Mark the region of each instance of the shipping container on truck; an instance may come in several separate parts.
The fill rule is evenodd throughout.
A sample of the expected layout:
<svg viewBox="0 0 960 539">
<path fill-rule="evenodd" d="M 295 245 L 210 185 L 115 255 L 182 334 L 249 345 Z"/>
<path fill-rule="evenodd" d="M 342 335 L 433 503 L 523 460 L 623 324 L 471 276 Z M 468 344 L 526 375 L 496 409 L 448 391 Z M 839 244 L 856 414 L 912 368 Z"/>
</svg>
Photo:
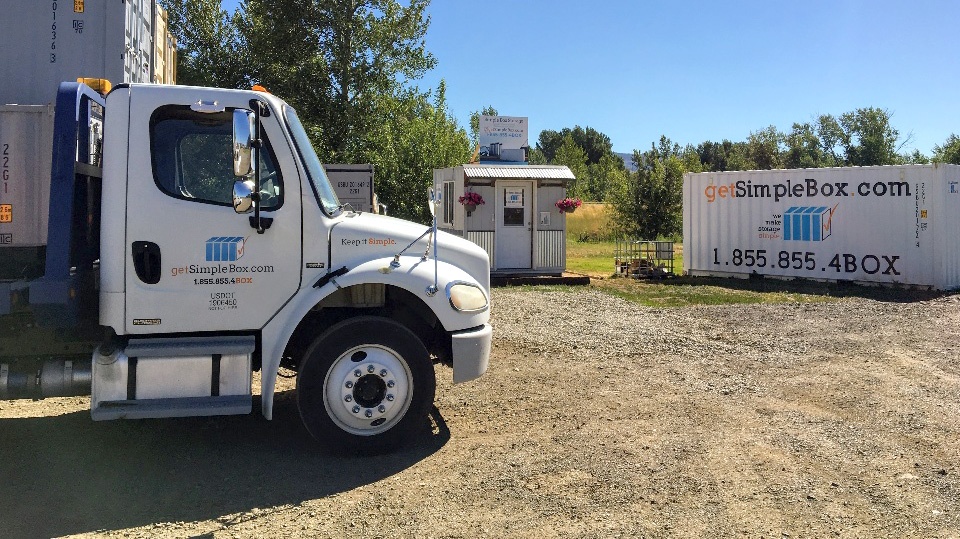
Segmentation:
<svg viewBox="0 0 960 539">
<path fill-rule="evenodd" d="M 0 104 L 54 104 L 59 82 L 76 80 L 81 77 L 107 79 L 115 83 L 159 82 L 174 83 L 168 64 L 175 68 L 175 56 L 171 48 L 172 41 L 166 28 L 164 11 L 152 0 L 60 0 L 48 1 L 0 0 L 0 81 Z M 163 17 L 159 24 L 154 24 L 157 17 Z"/>
<path fill-rule="evenodd" d="M 688 173 L 684 176 L 683 206 L 684 270 L 687 274 L 742 277 L 764 276 L 916 286 L 935 289 L 955 289 L 960 287 L 960 176 L 959 165 L 938 164 L 783 170 Z"/>
</svg>

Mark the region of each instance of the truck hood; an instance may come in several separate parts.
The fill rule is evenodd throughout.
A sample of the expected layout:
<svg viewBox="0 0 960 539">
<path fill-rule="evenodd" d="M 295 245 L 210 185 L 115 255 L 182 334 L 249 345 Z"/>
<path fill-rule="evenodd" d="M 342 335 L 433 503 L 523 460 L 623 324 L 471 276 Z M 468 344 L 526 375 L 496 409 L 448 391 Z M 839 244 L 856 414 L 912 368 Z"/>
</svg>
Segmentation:
<svg viewBox="0 0 960 539">
<path fill-rule="evenodd" d="M 349 268 L 374 259 L 392 258 L 431 228 L 429 226 L 382 215 L 363 213 L 359 214 L 348 214 L 332 227 L 331 238 L 330 269 L 345 266 Z M 474 243 L 449 233 L 438 231 L 437 252 L 440 260 L 463 269 L 488 291 L 490 273 L 489 258 L 485 250 Z M 427 249 L 430 234 L 427 234 L 403 253 L 404 257 L 421 257 Z M 435 251 L 431 248 L 429 255 L 432 260 Z"/>
</svg>

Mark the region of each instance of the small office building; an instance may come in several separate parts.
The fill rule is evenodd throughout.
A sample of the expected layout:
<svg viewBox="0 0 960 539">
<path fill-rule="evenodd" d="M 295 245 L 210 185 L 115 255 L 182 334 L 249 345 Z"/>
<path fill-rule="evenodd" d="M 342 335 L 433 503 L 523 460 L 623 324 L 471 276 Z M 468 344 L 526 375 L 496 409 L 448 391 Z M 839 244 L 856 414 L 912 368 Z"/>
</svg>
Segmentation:
<svg viewBox="0 0 960 539">
<path fill-rule="evenodd" d="M 566 266 L 566 222 L 567 212 L 558 208 L 557 202 L 567 197 L 567 186 L 576 178 L 567 166 L 480 163 L 434 170 L 434 187 L 442 196 L 437 218 L 439 228 L 472 241 L 486 250 L 490 258 L 492 274 L 561 275 Z"/>
</svg>

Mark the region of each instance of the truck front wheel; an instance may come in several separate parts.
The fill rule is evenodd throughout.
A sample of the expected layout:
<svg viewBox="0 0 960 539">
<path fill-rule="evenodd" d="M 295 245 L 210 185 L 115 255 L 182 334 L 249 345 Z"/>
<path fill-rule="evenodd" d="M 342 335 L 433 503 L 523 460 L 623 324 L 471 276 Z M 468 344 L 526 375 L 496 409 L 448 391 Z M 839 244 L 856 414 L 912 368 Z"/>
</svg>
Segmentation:
<svg viewBox="0 0 960 539">
<path fill-rule="evenodd" d="M 300 366 L 297 382 L 297 404 L 305 427 L 316 440 L 338 451 L 379 452 L 391 449 L 403 443 L 425 426 L 435 395 L 435 376 L 429 354 L 419 338 L 403 325 L 386 318 L 367 316 L 343 321 L 329 328 L 310 345 Z"/>
</svg>

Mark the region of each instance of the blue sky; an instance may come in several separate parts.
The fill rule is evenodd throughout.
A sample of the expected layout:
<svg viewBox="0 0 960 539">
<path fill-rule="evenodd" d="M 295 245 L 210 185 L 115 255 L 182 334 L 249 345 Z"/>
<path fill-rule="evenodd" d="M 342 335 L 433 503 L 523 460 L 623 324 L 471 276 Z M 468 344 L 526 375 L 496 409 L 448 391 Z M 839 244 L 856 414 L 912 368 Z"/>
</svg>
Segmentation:
<svg viewBox="0 0 960 539">
<path fill-rule="evenodd" d="M 615 151 L 647 150 L 662 134 L 681 144 L 726 140 L 740 141 L 769 124 L 788 132 L 792 123 L 810 121 L 819 114 L 838 115 L 864 106 L 888 109 L 902 139 L 912 132 L 913 139 L 902 150 L 917 149 L 928 155 L 952 133 L 960 134 L 960 40 L 957 36 L 960 1 L 833 0 L 777 1 L 656 1 L 490 0 L 484 1 L 432 0 L 426 47 L 437 59 L 437 67 L 416 85 L 434 89 L 441 78 L 446 81 L 449 110 L 466 127 L 470 112 L 492 104 L 501 115 L 529 117 L 531 146 L 542 130 L 587 125 L 610 136 Z M 231 10 L 236 0 L 224 0 L 224 6 Z"/>
</svg>

